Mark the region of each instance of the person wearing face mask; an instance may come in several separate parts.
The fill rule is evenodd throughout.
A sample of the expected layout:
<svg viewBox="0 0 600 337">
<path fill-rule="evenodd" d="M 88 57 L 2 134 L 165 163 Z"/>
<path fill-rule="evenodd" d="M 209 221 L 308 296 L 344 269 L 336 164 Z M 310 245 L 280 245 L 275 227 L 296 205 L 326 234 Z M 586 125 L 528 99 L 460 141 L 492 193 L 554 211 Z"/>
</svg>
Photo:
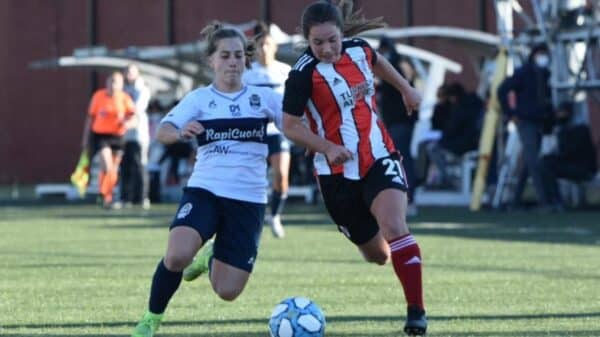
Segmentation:
<svg viewBox="0 0 600 337">
<path fill-rule="evenodd" d="M 551 91 L 549 83 L 550 75 L 549 66 L 550 60 L 547 45 L 541 44 L 533 47 L 526 63 L 515 70 L 514 74 L 504 80 L 498 89 L 498 98 L 504 114 L 516 124 L 520 141 L 522 145 L 522 154 L 525 167 L 520 175 L 515 192 L 513 203 L 517 206 L 523 192 L 528 175 L 532 176 L 533 185 L 539 206 L 543 208 L 548 207 L 549 203 L 544 192 L 543 183 L 541 176 L 537 169 L 539 161 L 539 155 L 544 124 L 547 119 L 552 115 Z"/>
<path fill-rule="evenodd" d="M 596 174 L 597 168 L 597 164 L 596 151 L 592 139 L 590 130 L 588 126 L 583 124 L 572 124 L 573 106 L 573 102 L 563 102 L 559 107 L 555 113 L 557 146 L 555 152 L 547 155 L 543 156 L 539 163 L 538 171 L 540 172 L 544 182 L 544 191 L 547 199 L 551 207 L 549 211 L 560 211 L 564 209 L 564 204 L 559 192 L 557 181 L 558 178 L 579 182 L 589 180 Z"/>
<path fill-rule="evenodd" d="M 364 40 L 353 36 L 363 31 L 384 26 L 381 19 L 366 19 L 352 12 L 352 1 L 342 0 L 337 4 L 321 1 L 310 4 L 304 9 L 301 20 L 302 32 L 309 45 L 298 59 L 286 81 L 283 103 L 283 131 L 287 138 L 315 153 L 314 158 L 315 173 L 326 208 L 341 233 L 356 246 L 367 262 L 383 265 L 390 261 L 404 293 L 407 313 L 404 330 L 408 335 L 425 335 L 427 326 L 423 296 L 421 253 L 417 241 L 410 232 L 406 220 L 407 198 L 407 184 L 401 157 L 383 123 L 378 119 L 375 98 L 374 75 L 388 82 L 401 93 L 409 113 L 418 108 L 422 97 L 394 67 Z M 308 127 L 302 120 L 303 115 L 308 119 Z"/>
<path fill-rule="evenodd" d="M 244 85 L 241 80 L 243 71 L 249 66 L 254 47 L 239 30 L 226 27 L 219 23 L 213 23 L 201 31 L 206 44 L 205 56 L 214 73 L 213 82 L 206 87 L 196 89 L 186 95 L 162 120 L 156 134 L 157 140 L 164 144 L 173 144 L 182 139 L 197 139 L 198 145 L 195 166 L 182 196 L 179 208 L 170 227 L 167 249 L 164 258 L 159 261 L 151 283 L 148 308 L 132 333 L 132 337 L 153 337 L 158 329 L 169 302 L 179 287 L 182 279 L 189 281 L 206 272 L 215 293 L 224 301 L 233 301 L 241 294 L 250 278 L 257 256 L 267 198 L 266 160 L 268 148 L 265 142 L 267 123 L 271 120 L 281 127 L 281 97 L 268 88 Z M 194 256 L 200 249 L 198 256 L 193 260 Z"/>
</svg>

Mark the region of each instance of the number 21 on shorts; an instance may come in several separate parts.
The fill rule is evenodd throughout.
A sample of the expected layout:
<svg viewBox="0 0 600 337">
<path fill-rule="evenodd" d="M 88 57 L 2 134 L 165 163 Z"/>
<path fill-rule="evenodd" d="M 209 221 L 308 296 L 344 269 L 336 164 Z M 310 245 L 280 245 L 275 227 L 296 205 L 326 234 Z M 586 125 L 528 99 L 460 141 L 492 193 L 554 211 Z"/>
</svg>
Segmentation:
<svg viewBox="0 0 600 337">
<path fill-rule="evenodd" d="M 405 180 L 405 176 L 404 171 L 400 162 L 400 160 L 395 159 L 385 158 L 382 163 L 386 167 L 385 176 L 400 177 L 404 182 Z"/>
</svg>

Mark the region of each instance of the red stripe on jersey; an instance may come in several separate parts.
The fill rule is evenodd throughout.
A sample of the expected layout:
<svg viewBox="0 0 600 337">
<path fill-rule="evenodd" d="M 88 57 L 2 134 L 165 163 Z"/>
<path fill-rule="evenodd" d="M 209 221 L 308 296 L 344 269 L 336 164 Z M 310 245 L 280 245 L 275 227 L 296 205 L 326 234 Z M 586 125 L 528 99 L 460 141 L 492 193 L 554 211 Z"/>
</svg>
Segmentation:
<svg viewBox="0 0 600 337">
<path fill-rule="evenodd" d="M 383 139 L 387 150 L 391 153 L 396 152 L 396 150 L 392 140 L 382 122 L 378 120 L 377 124 L 382 134 Z M 362 47 L 367 57 L 369 64 L 373 64 L 373 59 L 374 57 L 372 48 Z M 371 103 L 373 107 L 377 106 L 375 94 L 372 97 L 372 103 Z"/>
<path fill-rule="evenodd" d="M 305 111 L 305 115 L 309 123 L 310 128 L 312 132 L 318 135 L 318 127 L 316 122 L 307 108 Z"/>
<path fill-rule="evenodd" d="M 363 49 L 365 54 L 367 58 L 368 63 L 371 65 L 373 65 L 373 51 L 372 49 L 365 46 L 363 46 L 362 49 Z"/>
<path fill-rule="evenodd" d="M 385 146 L 389 153 L 397 152 L 396 151 L 395 146 L 392 139 L 384 125 L 381 120 L 377 119 L 377 125 L 379 128 L 382 135 Z"/>
<path fill-rule="evenodd" d="M 335 96 L 324 77 L 316 70 L 312 74 L 313 89 L 311 97 L 318 114 L 320 115 L 326 139 L 338 145 L 344 145 L 340 130 L 342 124 L 341 111 L 335 98 Z M 343 165 L 332 166 L 328 163 L 333 174 L 343 173 Z"/>
<path fill-rule="evenodd" d="M 355 101 L 355 105 L 352 111 L 353 119 L 358 133 L 359 173 L 361 177 L 365 176 L 369 169 L 375 161 L 372 151 L 372 146 L 370 136 L 372 125 L 372 112 L 366 101 L 366 97 L 361 97 L 353 94 Z M 335 66 L 336 71 L 342 75 L 348 83 L 349 87 L 358 87 L 366 84 L 367 81 L 362 72 L 348 54 L 343 54 L 339 64 L 348 64 L 349 66 L 346 71 Z M 359 94 L 364 96 L 364 93 Z"/>
</svg>

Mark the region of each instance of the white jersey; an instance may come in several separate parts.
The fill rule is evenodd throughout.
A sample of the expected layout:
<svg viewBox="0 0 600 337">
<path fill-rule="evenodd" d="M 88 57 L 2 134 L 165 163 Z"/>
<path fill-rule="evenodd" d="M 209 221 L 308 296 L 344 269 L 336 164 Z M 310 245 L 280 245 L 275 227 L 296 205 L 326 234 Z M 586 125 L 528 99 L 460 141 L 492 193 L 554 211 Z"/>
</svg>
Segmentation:
<svg viewBox="0 0 600 337">
<path fill-rule="evenodd" d="M 244 84 L 271 88 L 276 92 L 280 94 L 282 99 L 284 91 L 284 85 L 291 68 L 288 64 L 275 60 L 274 63 L 267 67 L 256 61 L 251 64 L 251 68 L 245 71 L 242 77 L 242 81 Z M 280 134 L 280 132 L 271 122 L 267 128 L 267 135 Z"/>
<path fill-rule="evenodd" d="M 198 146 L 195 166 L 187 186 L 206 189 L 218 196 L 239 200 L 258 203 L 266 203 L 267 197 L 266 159 L 268 151 L 265 141 L 267 122 L 274 121 L 280 128 L 281 124 L 281 96 L 270 89 L 252 86 L 244 86 L 241 91 L 234 93 L 224 93 L 217 90 L 212 85 L 189 92 L 162 120 L 161 123 L 170 123 L 180 129 L 190 121 L 197 120 L 206 130 L 197 137 Z"/>
</svg>

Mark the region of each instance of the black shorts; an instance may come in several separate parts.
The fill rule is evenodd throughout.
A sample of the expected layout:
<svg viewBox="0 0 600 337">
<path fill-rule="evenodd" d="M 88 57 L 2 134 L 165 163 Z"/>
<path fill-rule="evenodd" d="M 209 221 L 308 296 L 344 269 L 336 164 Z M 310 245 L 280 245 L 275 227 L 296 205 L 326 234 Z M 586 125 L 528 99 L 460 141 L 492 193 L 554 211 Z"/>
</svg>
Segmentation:
<svg viewBox="0 0 600 337">
<path fill-rule="evenodd" d="M 319 175 L 318 180 L 326 208 L 341 232 L 356 245 L 364 244 L 373 238 L 379 231 L 379 227 L 375 218 L 370 211 L 371 204 L 375 198 L 381 191 L 391 188 L 407 191 L 407 184 L 399 155 L 395 153 L 388 157 L 378 159 L 369 170 L 366 176 L 359 180 L 346 179 L 343 174 L 329 175 Z"/>
<path fill-rule="evenodd" d="M 100 134 L 92 132 L 90 136 L 91 138 L 89 144 L 89 157 L 91 158 L 101 149 L 105 147 L 109 147 L 115 152 L 122 152 L 124 148 L 124 140 L 122 136 L 115 135 L 109 134 Z"/>
<path fill-rule="evenodd" d="M 251 272 L 257 257 L 258 248 L 263 225 L 264 214 L 266 205 L 220 197 L 207 190 L 200 188 L 186 187 L 177 212 L 170 227 L 185 226 L 195 229 L 205 242 L 216 235 L 214 247 L 214 258 L 229 265 Z"/>
<path fill-rule="evenodd" d="M 265 140 L 268 146 L 268 156 L 270 157 L 271 155 L 283 152 L 290 152 L 290 144 L 288 140 L 284 136 L 280 134 L 274 134 L 272 135 L 267 135 Z"/>
</svg>

